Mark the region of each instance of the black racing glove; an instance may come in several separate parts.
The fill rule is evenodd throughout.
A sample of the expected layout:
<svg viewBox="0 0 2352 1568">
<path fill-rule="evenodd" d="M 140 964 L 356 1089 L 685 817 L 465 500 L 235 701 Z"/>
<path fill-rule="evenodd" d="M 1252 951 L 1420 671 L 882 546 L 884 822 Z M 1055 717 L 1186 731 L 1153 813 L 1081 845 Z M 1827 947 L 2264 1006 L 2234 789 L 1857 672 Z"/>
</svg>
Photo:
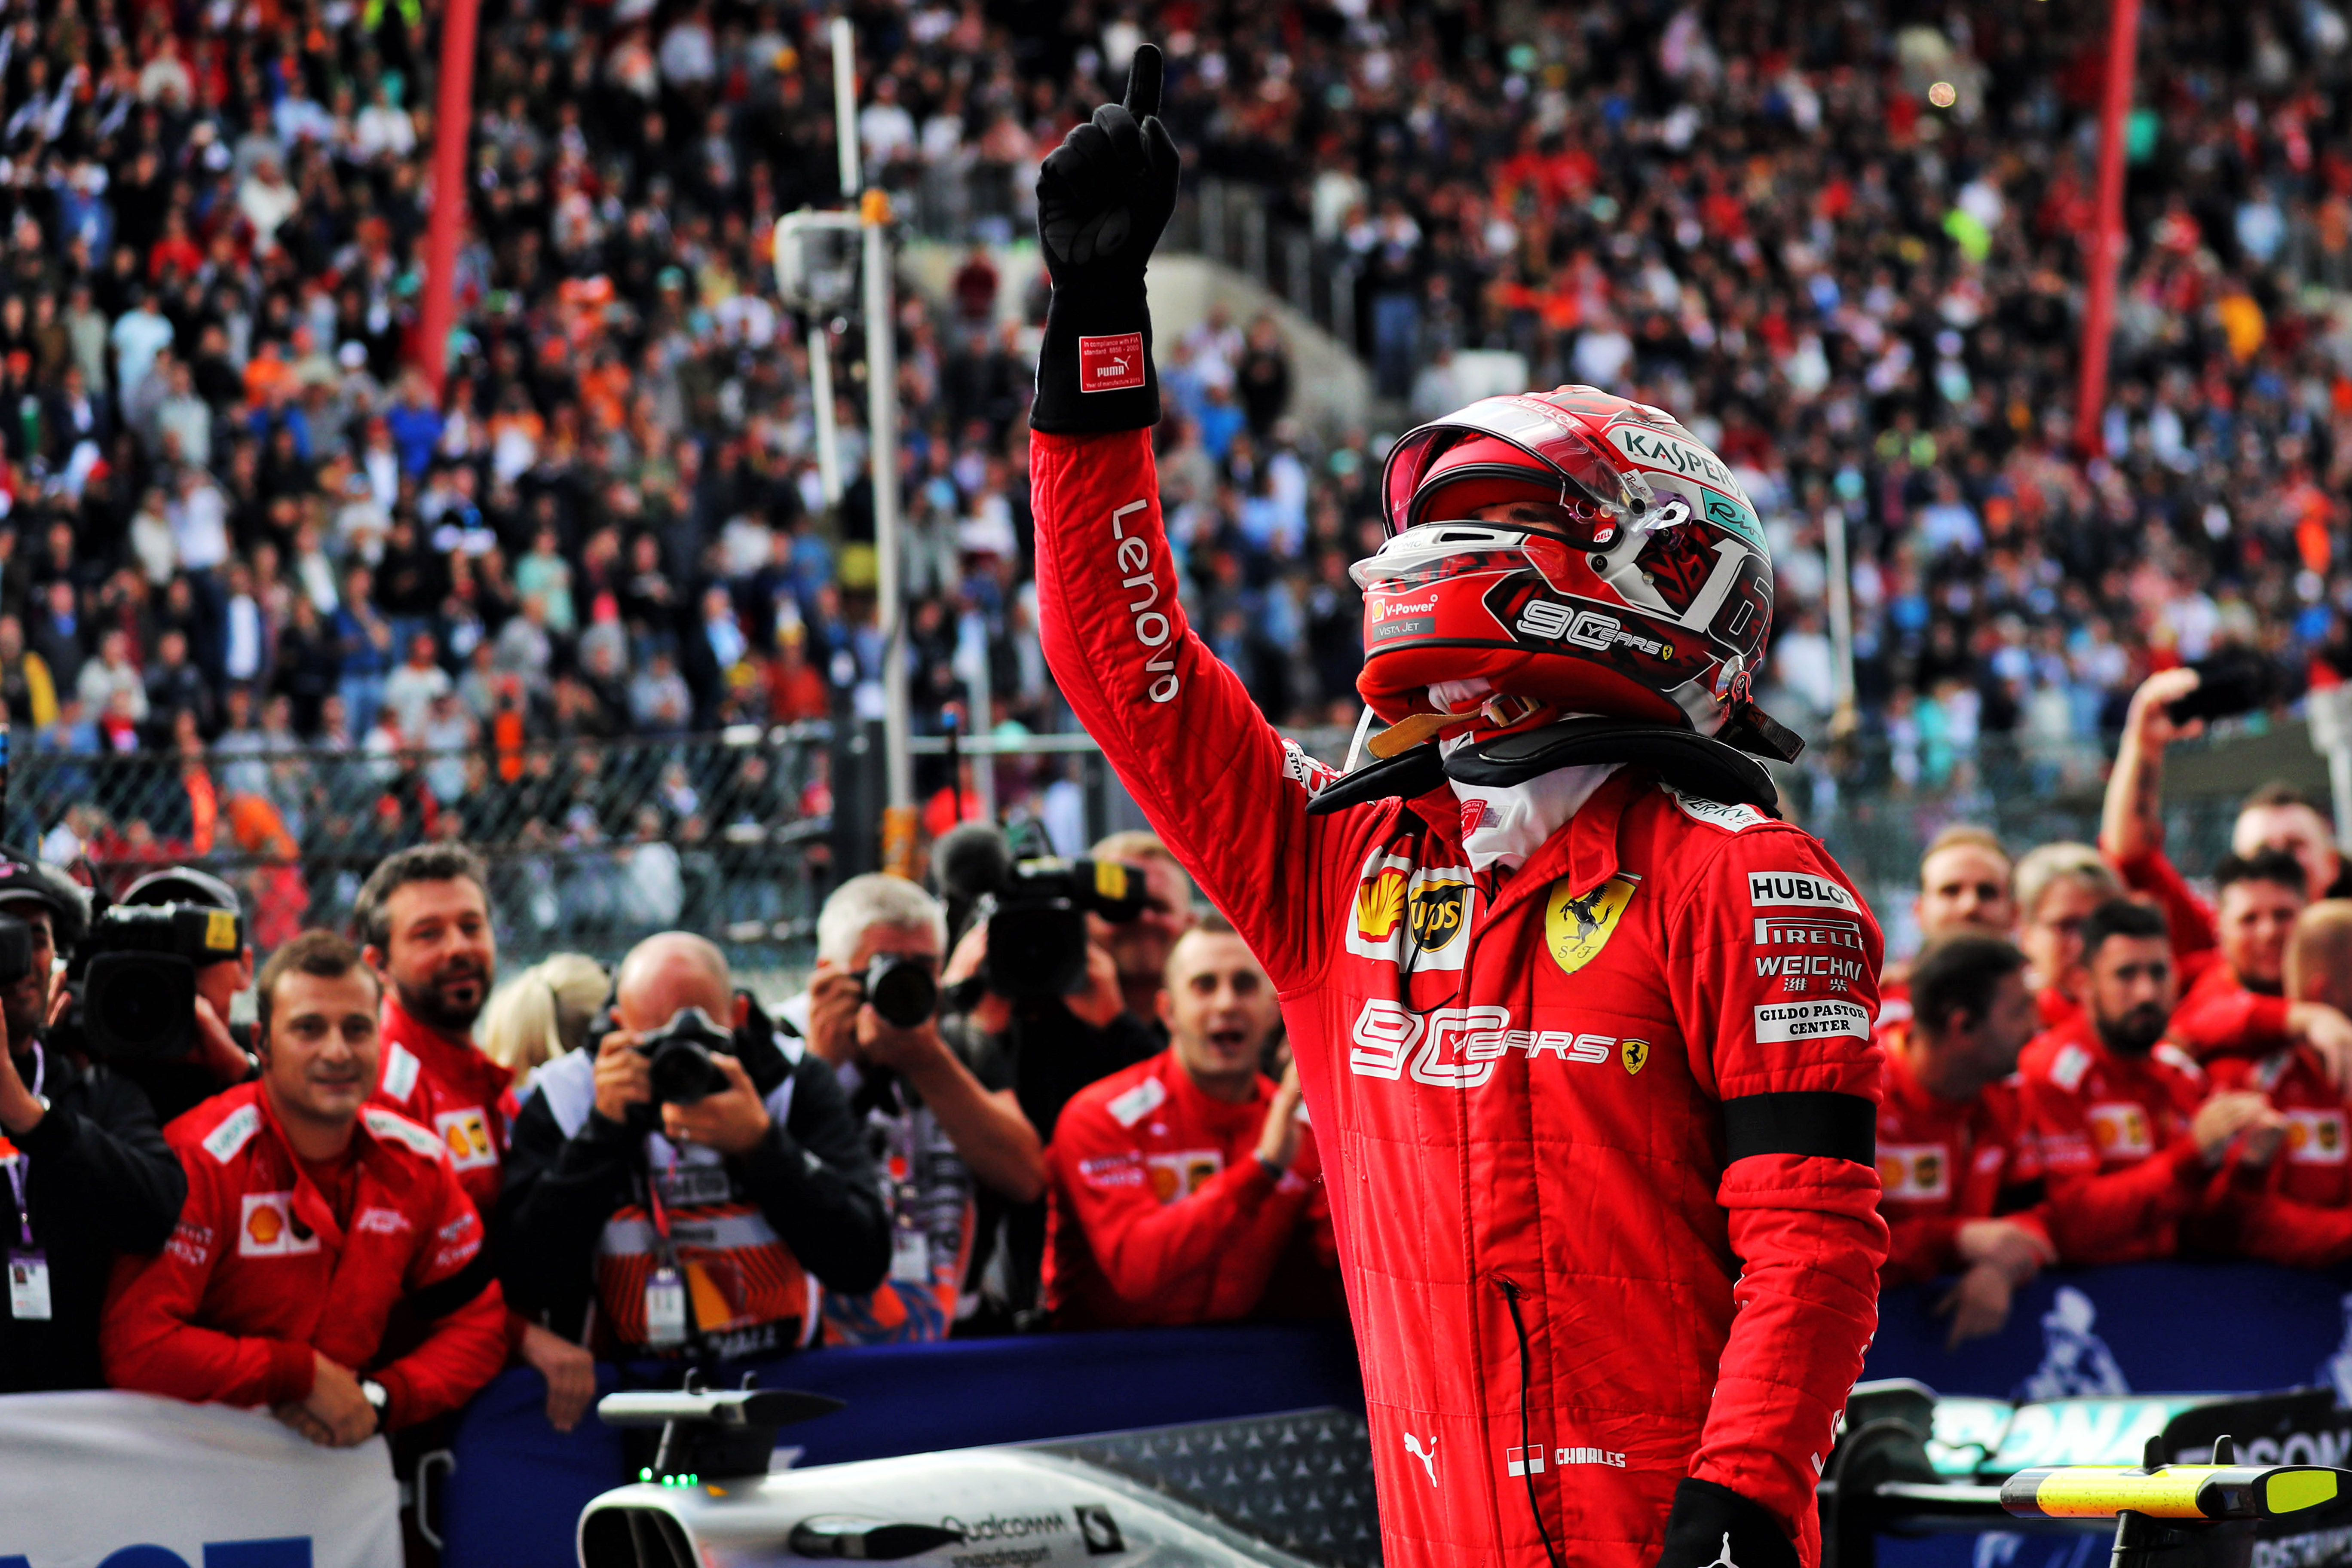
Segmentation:
<svg viewBox="0 0 2352 1568">
<path fill-rule="evenodd" d="M 1719 1484 L 1686 1478 L 1677 1484 L 1656 1568 L 1799 1568 L 1799 1555 L 1776 1518 L 1759 1505 Z"/>
<path fill-rule="evenodd" d="M 1104 433 L 1150 427 L 1160 417 L 1144 278 L 1148 260 L 1174 210 L 1181 161 L 1159 113 L 1164 61 L 1157 46 L 1139 46 L 1131 65 L 1124 105 L 1104 104 L 1045 159 L 1037 182 L 1039 237 L 1053 285 L 1031 416 L 1032 428 L 1055 434 Z"/>
</svg>

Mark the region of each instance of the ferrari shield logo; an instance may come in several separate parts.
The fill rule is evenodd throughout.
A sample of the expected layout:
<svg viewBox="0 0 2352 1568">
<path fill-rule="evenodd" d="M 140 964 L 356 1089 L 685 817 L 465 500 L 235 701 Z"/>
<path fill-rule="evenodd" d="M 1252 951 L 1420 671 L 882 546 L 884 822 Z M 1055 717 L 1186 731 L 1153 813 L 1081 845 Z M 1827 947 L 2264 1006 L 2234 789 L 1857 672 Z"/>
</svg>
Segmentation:
<svg viewBox="0 0 2352 1568">
<path fill-rule="evenodd" d="M 1564 973 L 1573 974 L 1597 957 L 1609 941 L 1638 885 L 1638 879 L 1622 873 L 1592 890 L 1578 896 L 1566 877 L 1555 881 L 1546 897 L 1546 938 L 1549 952 Z M 1638 1065 L 1628 1060 L 1629 1070 L 1635 1070 Z"/>
<path fill-rule="evenodd" d="M 1651 1048 L 1647 1041 L 1628 1038 L 1622 1041 L 1620 1049 L 1622 1062 L 1629 1076 L 1637 1075 L 1647 1062 Z"/>
</svg>

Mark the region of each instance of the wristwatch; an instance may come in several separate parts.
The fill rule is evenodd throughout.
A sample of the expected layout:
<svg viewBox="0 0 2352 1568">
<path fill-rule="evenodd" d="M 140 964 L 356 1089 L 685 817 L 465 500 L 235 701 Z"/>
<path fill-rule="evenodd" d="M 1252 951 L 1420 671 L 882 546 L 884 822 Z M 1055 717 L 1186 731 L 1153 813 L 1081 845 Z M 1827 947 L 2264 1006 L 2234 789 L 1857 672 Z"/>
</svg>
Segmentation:
<svg viewBox="0 0 2352 1568">
<path fill-rule="evenodd" d="M 359 1385 L 360 1391 L 375 1413 L 380 1430 L 388 1410 L 389 1399 L 388 1390 L 378 1381 L 371 1378 L 360 1380 Z"/>
</svg>

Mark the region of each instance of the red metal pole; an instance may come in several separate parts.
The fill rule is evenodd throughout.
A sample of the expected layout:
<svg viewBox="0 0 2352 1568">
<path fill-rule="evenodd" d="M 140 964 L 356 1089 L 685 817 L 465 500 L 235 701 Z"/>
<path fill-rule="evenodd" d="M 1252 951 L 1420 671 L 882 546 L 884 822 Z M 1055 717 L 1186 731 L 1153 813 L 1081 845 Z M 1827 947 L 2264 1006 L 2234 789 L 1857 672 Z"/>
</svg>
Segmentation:
<svg viewBox="0 0 2352 1568">
<path fill-rule="evenodd" d="M 2088 287 L 2076 403 L 2075 447 L 2084 458 L 2102 455 L 2102 430 L 2118 273 L 2126 247 L 2122 212 L 2126 128 L 2134 90 L 2139 0 L 2111 0 L 2110 27 L 2101 122 L 2095 215 L 2087 254 Z"/>
<path fill-rule="evenodd" d="M 434 197 L 428 225 L 425 282 L 416 351 L 437 399 L 446 374 L 447 344 L 455 316 L 455 268 L 467 206 L 467 161 L 471 124 L 471 93 L 479 0 L 446 0 L 443 14 L 434 159 Z"/>
</svg>

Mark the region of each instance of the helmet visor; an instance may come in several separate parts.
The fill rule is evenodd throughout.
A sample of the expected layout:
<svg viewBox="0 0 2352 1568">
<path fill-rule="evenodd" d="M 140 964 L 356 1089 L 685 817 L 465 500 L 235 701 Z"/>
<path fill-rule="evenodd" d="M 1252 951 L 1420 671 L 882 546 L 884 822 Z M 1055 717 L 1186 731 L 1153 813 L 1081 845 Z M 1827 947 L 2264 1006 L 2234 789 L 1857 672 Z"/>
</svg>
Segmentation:
<svg viewBox="0 0 2352 1568">
<path fill-rule="evenodd" d="M 1351 578 L 1361 591 L 1405 591 L 1486 571 L 1506 572 L 1532 567 L 1555 586 L 1565 585 L 1572 545 L 1554 534 L 1528 531 L 1517 525 L 1474 522 L 1428 522 L 1392 535 L 1375 554 L 1354 563 L 1349 570 Z"/>
<path fill-rule="evenodd" d="M 1512 395 L 1486 398 L 1440 421 L 1416 427 L 1400 439 L 1386 459 L 1383 484 L 1386 521 L 1391 533 L 1434 520 L 1414 514 L 1414 500 L 1436 459 L 1466 435 L 1488 435 L 1508 443 L 1560 485 L 1559 504 L 1565 516 L 1556 521 L 1572 543 L 1583 548 L 1611 542 L 1620 529 L 1639 521 L 1654 503 L 1647 483 L 1595 446 L 1566 412 L 1536 396 Z"/>
</svg>

